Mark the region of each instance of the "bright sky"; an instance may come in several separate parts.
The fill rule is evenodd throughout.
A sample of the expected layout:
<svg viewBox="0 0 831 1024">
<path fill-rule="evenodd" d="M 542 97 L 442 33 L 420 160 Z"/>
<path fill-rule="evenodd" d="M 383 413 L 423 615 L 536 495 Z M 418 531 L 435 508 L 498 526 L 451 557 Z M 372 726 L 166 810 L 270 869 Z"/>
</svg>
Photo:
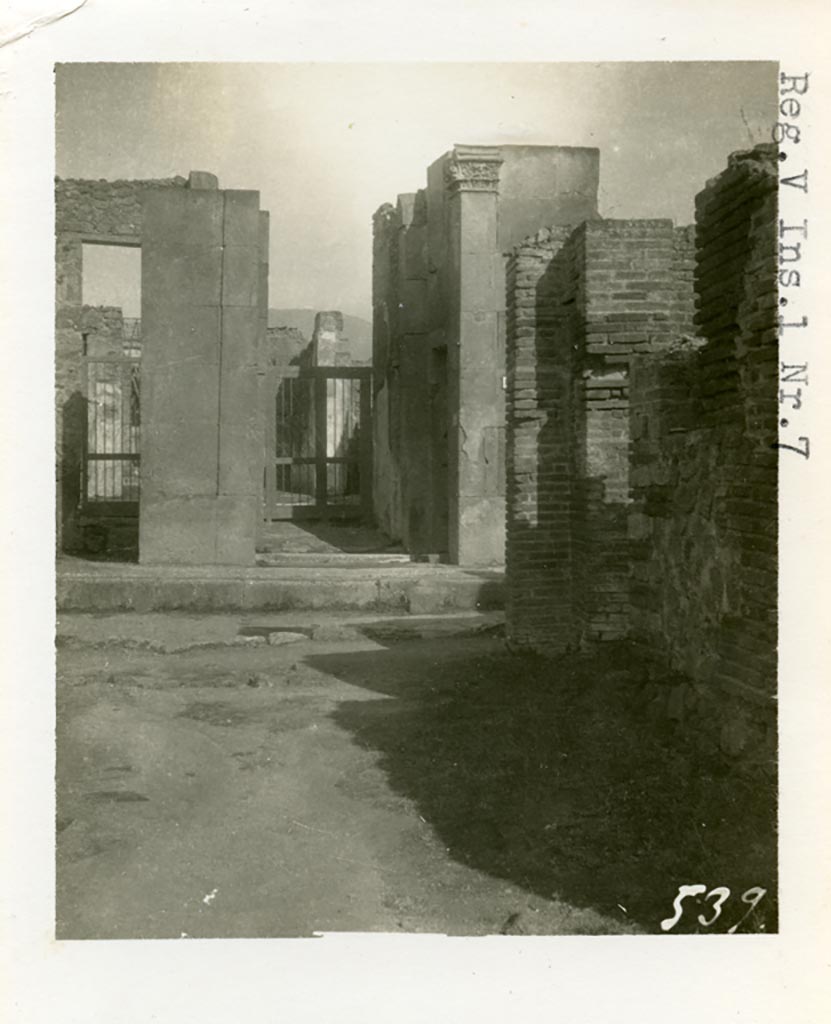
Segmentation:
<svg viewBox="0 0 831 1024">
<path fill-rule="evenodd" d="M 728 153 L 769 139 L 776 112 L 776 64 L 769 63 L 480 64 L 62 64 L 57 71 L 57 175 L 84 178 L 153 178 L 204 170 L 217 173 L 221 187 L 260 189 L 262 207 L 271 211 L 270 307 L 337 308 L 369 319 L 371 307 L 371 215 L 380 205 L 424 185 L 427 165 L 456 143 L 511 143 L 597 146 L 601 153 L 600 214 L 609 217 L 670 217 L 680 224 L 693 222 L 693 195 L 725 165 Z M 125 314 L 138 315 L 127 295 Z"/>
</svg>

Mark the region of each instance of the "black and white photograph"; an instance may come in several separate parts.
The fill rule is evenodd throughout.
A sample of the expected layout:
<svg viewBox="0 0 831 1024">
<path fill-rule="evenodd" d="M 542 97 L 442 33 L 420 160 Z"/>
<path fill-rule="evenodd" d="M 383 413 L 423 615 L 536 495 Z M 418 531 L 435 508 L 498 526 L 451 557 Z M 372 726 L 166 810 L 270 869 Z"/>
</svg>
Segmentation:
<svg viewBox="0 0 831 1024">
<path fill-rule="evenodd" d="M 781 87 L 776 63 L 408 65 L 62 64 L 56 70 L 56 373 L 58 425 L 57 935 L 64 938 L 285 937 L 341 930 L 530 935 L 759 932 L 776 930 L 776 730 L 778 341 L 777 194 L 780 149 L 770 137 Z"/>
<path fill-rule="evenodd" d="M 827 282 L 831 269 L 825 19 L 816 0 L 797 0 L 780 11 L 751 0 L 701 0 L 693 5 L 431 0 L 409 3 L 255 0 L 14 0 L 0 18 L 0 135 L 7 144 L 0 193 L 0 316 L 2 323 L 3 698 L 0 775 L 4 782 L 2 1018 L 22 1024 L 435 1023 L 820 1022 L 828 1009 L 829 634 L 822 624 L 828 573 Z"/>
</svg>

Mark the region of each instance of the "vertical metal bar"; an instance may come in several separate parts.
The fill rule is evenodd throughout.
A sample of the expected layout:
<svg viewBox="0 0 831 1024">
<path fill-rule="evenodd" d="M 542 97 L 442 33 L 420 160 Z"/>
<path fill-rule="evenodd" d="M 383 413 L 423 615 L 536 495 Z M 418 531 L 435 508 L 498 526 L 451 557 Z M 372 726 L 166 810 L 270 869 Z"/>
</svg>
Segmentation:
<svg viewBox="0 0 831 1024">
<path fill-rule="evenodd" d="M 88 487 L 89 421 L 89 372 L 87 360 L 82 360 L 81 375 L 82 394 L 84 398 L 84 417 L 81 448 L 80 487 L 80 495 L 82 507 L 86 505 L 88 498 Z"/>
<path fill-rule="evenodd" d="M 97 371 L 93 371 L 92 390 L 92 405 L 93 413 L 92 432 L 90 441 L 92 454 L 97 454 L 99 448 L 98 439 L 98 392 L 99 392 Z M 92 498 L 98 497 L 100 475 L 97 460 L 93 469 L 94 481 L 90 496 Z"/>
<path fill-rule="evenodd" d="M 114 447 L 114 387 L 110 378 L 105 384 L 104 426 L 105 434 L 105 446 L 108 454 L 112 454 Z M 107 498 L 112 498 L 114 489 L 114 462 L 110 458 L 107 462 L 106 487 Z M 111 378 L 112 370 L 106 375 Z"/>
<path fill-rule="evenodd" d="M 360 420 L 358 425 L 360 502 L 362 519 L 367 523 L 371 523 L 374 517 L 372 485 L 372 423 L 371 400 L 372 393 L 371 372 L 358 378 L 360 410 Z"/>
<path fill-rule="evenodd" d="M 297 385 L 299 393 L 300 443 L 299 447 L 301 455 L 306 458 L 314 457 L 316 448 L 315 400 L 315 394 L 316 382 L 314 378 L 304 380 L 299 379 Z"/>
<path fill-rule="evenodd" d="M 341 433 L 343 420 L 342 409 L 343 387 L 343 380 L 336 379 L 332 382 L 333 386 L 333 421 L 332 456 L 338 456 L 339 452 Z M 340 486 L 338 486 L 338 492 L 340 492 Z"/>
<path fill-rule="evenodd" d="M 125 454 L 129 449 L 129 437 L 125 411 L 128 407 L 129 388 L 129 365 L 126 362 L 119 364 L 119 373 L 118 398 L 120 431 L 119 429 L 120 451 Z M 125 460 L 121 460 L 119 471 L 119 500 L 125 500 L 125 477 L 129 469 L 129 463 Z"/>
<path fill-rule="evenodd" d="M 140 454 L 140 425 L 141 419 L 139 362 L 131 363 L 130 372 L 129 406 L 130 428 L 130 450 L 135 456 Z M 131 492 L 132 500 L 140 501 L 140 462 L 135 458 L 131 464 Z"/>
<path fill-rule="evenodd" d="M 348 423 L 346 435 L 346 450 L 349 460 L 347 468 L 347 479 L 346 486 L 349 491 L 351 485 L 350 501 L 358 504 L 360 491 L 355 492 L 355 484 L 359 489 L 360 473 L 360 466 L 359 455 L 356 449 L 357 438 L 356 433 L 355 414 L 356 400 L 360 393 L 360 382 L 352 377 L 349 382 Z"/>
<path fill-rule="evenodd" d="M 323 519 L 327 517 L 328 494 L 327 469 L 327 402 L 328 394 L 326 377 L 322 373 L 316 372 L 314 378 L 314 398 L 313 407 L 315 427 L 315 467 L 316 473 L 315 502 L 318 512 Z"/>
</svg>

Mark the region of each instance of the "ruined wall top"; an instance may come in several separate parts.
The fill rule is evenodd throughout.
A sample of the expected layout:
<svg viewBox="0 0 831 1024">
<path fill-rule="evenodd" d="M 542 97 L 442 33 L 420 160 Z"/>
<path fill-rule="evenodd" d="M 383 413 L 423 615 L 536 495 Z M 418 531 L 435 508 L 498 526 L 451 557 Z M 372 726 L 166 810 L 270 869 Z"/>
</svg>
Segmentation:
<svg viewBox="0 0 831 1024">
<path fill-rule="evenodd" d="M 695 197 L 697 217 L 701 215 L 713 196 L 738 181 L 752 181 L 766 184 L 770 189 L 778 186 L 779 160 L 779 147 L 774 143 L 762 143 L 748 150 L 735 151 L 729 155 L 726 168 L 717 175 L 707 180 L 704 187 Z"/>
<path fill-rule="evenodd" d="M 188 178 L 178 175 L 170 178 L 125 180 L 87 179 L 55 179 L 56 228 L 57 234 L 75 234 L 90 237 L 129 239 L 134 244 L 140 242 L 142 222 L 142 197 L 148 190 L 173 188 L 214 189 L 219 188 L 216 176 L 207 172 L 191 171 Z"/>
<path fill-rule="evenodd" d="M 321 311 L 316 314 L 314 331 L 311 346 L 312 365 L 323 366 L 348 365 L 351 361 L 351 354 L 348 340 L 342 336 L 343 326 L 343 314 L 339 311 Z"/>
</svg>

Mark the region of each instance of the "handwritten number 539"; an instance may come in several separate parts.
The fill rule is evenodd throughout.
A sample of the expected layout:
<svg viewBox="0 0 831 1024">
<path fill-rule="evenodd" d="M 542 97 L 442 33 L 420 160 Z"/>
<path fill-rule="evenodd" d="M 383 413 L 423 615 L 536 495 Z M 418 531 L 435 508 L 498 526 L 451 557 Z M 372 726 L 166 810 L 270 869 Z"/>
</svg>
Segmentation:
<svg viewBox="0 0 831 1024">
<path fill-rule="evenodd" d="M 708 892 L 706 885 L 700 884 L 680 885 L 673 903 L 673 916 L 660 921 L 661 931 L 668 932 L 680 921 L 684 910 L 683 902 L 686 898 L 704 895 L 705 901 L 712 900 L 711 917 L 700 913 L 697 918 L 700 925 L 708 928 L 715 924 L 721 914 L 723 906 L 732 893 L 727 886 L 718 886 Z M 760 887 L 752 887 L 743 893 L 740 898 L 749 907 L 741 919 L 728 930 L 728 934 L 733 934 L 745 919 L 759 903 L 766 894 L 767 890 Z"/>
</svg>

